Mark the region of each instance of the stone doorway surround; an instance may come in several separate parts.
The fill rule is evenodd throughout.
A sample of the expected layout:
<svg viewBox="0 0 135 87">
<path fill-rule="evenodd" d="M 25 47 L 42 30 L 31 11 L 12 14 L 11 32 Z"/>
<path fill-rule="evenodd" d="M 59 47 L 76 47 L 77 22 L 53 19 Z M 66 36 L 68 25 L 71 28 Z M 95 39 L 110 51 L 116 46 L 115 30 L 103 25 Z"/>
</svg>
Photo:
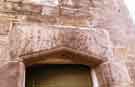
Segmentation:
<svg viewBox="0 0 135 87">
<path fill-rule="evenodd" d="M 130 80 L 129 75 L 127 69 L 124 64 L 117 60 L 117 57 L 113 56 L 112 47 L 111 49 L 109 40 L 110 42 L 108 35 L 105 30 L 95 30 L 88 28 L 75 28 L 64 27 L 48 26 L 44 24 L 30 23 L 25 23 L 18 23 L 14 24 L 13 28 L 9 33 L 9 37 L 10 49 L 9 47 L 10 55 L 11 59 L 9 61 L 3 62 L 0 71 L 0 84 L 4 87 L 25 87 L 25 68 L 30 65 L 39 63 L 50 64 L 82 64 L 89 65 L 92 70 L 91 74 L 92 72 L 93 87 L 128 87 Z"/>
<path fill-rule="evenodd" d="M 69 48 L 61 47 L 62 48 L 51 49 L 48 51 L 43 51 L 39 53 L 41 54 L 36 53 L 28 55 L 22 56 L 19 58 L 23 59 L 20 63 L 20 69 L 21 69 L 19 81 L 19 87 L 25 87 L 25 71 L 27 66 L 31 66 L 35 64 L 81 64 L 89 66 L 91 68 L 90 72 L 91 71 L 92 82 L 93 86 L 91 87 L 118 87 L 122 85 L 121 83 L 117 84 L 113 83 L 114 81 L 115 83 L 115 79 L 117 80 L 116 82 L 121 78 L 122 82 L 124 80 L 125 81 L 127 77 L 126 76 L 124 77 L 118 77 L 114 78 L 113 76 L 119 72 L 121 71 L 116 72 L 115 69 L 117 67 L 113 67 L 113 65 L 109 64 L 110 63 L 106 64 L 106 61 L 100 60 L 96 57 L 98 56 L 87 55 Z M 123 84 L 125 85 L 122 87 L 125 87 L 129 84 Z M 118 76 L 122 75 L 121 74 L 117 75 Z M 126 72 L 121 72 L 124 73 Z M 111 82 L 112 80 L 112 83 Z"/>
<path fill-rule="evenodd" d="M 93 86 L 91 87 L 98 87 L 99 84 L 98 83 L 97 77 L 95 71 L 95 67 L 99 66 L 103 61 L 98 59 L 98 58 L 95 57 L 97 56 L 91 56 L 84 54 L 83 54 L 80 52 L 75 51 L 75 50 L 63 47 L 60 48 L 52 49 L 47 52 L 45 51 L 41 52 L 41 53 L 38 57 L 36 54 L 24 56 L 22 56 L 22 59 L 24 59 L 22 65 L 22 67 L 26 68 L 27 66 L 31 66 L 35 64 L 81 64 L 89 66 L 91 70 L 90 69 L 92 80 L 92 84 Z M 26 72 L 25 70 L 27 69 L 22 70 L 24 71 L 24 73 L 22 73 L 22 76 L 25 77 L 25 73 Z M 22 82 L 24 86 L 25 84 L 25 78 L 24 80 L 23 78 L 21 84 Z"/>
</svg>

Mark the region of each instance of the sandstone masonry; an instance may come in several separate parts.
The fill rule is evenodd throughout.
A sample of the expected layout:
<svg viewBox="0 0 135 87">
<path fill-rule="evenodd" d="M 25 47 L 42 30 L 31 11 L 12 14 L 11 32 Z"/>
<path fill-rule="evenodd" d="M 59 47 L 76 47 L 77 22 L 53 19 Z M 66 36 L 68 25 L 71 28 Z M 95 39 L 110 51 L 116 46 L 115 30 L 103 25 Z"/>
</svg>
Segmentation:
<svg viewBox="0 0 135 87">
<path fill-rule="evenodd" d="M 47 60 L 53 56 L 62 58 L 58 60 L 71 62 L 76 64 L 79 63 L 85 64 L 89 64 L 95 72 L 99 84 L 95 87 L 134 87 L 135 85 L 135 39 L 135 32 L 133 24 L 129 16 L 128 11 L 124 4 L 124 0 L 0 0 L 0 87 L 25 87 L 24 84 L 25 80 L 24 78 L 25 68 L 29 65 L 36 63 L 42 59 Z M 43 57 L 39 60 L 38 57 Z"/>
</svg>

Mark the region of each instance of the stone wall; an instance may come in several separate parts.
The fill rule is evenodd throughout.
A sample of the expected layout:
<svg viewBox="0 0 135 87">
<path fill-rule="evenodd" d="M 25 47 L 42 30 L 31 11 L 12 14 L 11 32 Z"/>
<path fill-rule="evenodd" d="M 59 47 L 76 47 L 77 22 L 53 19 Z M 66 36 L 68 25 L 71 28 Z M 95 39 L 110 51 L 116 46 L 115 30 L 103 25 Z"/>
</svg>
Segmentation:
<svg viewBox="0 0 135 87">
<path fill-rule="evenodd" d="M 97 74 L 101 73 L 106 76 L 99 78 L 101 84 L 100 85 L 104 87 L 135 87 L 135 70 L 134 66 L 135 60 L 135 49 L 134 51 L 135 45 L 135 32 L 133 24 L 130 18 L 129 19 L 128 11 L 123 2 L 123 0 L 0 0 L 0 60 L 1 64 L 0 69 L 0 83 L 3 85 L 0 87 L 11 87 L 12 84 L 14 84 L 13 87 L 21 87 L 18 81 L 21 71 L 18 67 L 23 67 L 21 63 L 19 57 L 36 52 L 53 48 L 61 46 L 74 49 L 78 51 L 82 51 L 88 54 L 92 54 L 97 55 L 102 57 L 99 58 L 104 58 L 108 61 L 99 67 L 97 67 Z M 113 70 L 111 77 L 109 70 Z M 2 80 L 8 81 L 10 85 L 9 85 Z M 103 79 L 107 79 L 108 81 L 104 83 Z M 110 67 L 108 68 L 104 70 L 104 67 Z M 18 78 L 14 81 L 11 79 Z M 5 74 L 9 72 L 9 75 Z M 127 77 L 129 73 L 130 77 Z"/>
</svg>

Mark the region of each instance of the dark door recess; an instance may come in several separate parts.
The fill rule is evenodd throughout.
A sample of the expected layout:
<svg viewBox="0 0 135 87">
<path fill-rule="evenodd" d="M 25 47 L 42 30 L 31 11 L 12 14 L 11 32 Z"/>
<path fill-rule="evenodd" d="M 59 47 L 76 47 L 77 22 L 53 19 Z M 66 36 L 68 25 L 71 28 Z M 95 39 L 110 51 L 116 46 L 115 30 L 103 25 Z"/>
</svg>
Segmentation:
<svg viewBox="0 0 135 87">
<path fill-rule="evenodd" d="M 26 70 L 26 87 L 92 87 L 91 80 L 90 70 L 89 67 L 83 65 L 79 65 L 63 64 L 51 64 L 53 65 L 49 64 L 51 65 L 34 65 L 30 67 L 29 66 Z"/>
</svg>

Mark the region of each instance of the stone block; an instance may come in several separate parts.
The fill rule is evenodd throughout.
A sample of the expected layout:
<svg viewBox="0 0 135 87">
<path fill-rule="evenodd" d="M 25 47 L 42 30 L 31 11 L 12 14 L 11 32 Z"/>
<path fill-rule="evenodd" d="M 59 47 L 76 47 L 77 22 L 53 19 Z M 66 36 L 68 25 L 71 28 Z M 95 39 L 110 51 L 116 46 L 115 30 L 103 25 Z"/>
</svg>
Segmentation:
<svg viewBox="0 0 135 87">
<path fill-rule="evenodd" d="M 6 61 L 10 60 L 9 47 L 8 39 L 8 35 L 0 35 L 0 61 Z"/>
<path fill-rule="evenodd" d="M 0 83 L 1 87 L 23 87 L 21 86 L 19 81 L 24 78 L 20 78 L 20 72 L 21 68 L 20 70 L 21 67 L 19 62 L 9 62 L 5 61 L 7 62 L 0 62 Z"/>
<path fill-rule="evenodd" d="M 87 8 L 88 9 L 91 3 L 91 1 L 89 0 L 84 0 L 86 1 L 82 0 L 62 0 L 61 2 L 62 6 L 66 7 L 77 8 Z"/>
<path fill-rule="evenodd" d="M 35 13 L 39 14 L 40 15 L 41 14 L 42 6 L 38 5 L 26 4 L 22 4 L 21 9 L 17 9 L 19 10 L 17 11 L 24 12 L 25 15 L 25 12 L 30 12 L 34 14 Z"/>
<path fill-rule="evenodd" d="M 0 35 L 8 35 L 8 33 L 10 29 L 10 22 L 6 21 L 0 21 Z M 6 19 L 7 18 L 3 19 L 6 20 Z"/>
<path fill-rule="evenodd" d="M 80 16 L 76 17 L 78 16 L 61 16 L 59 22 L 57 22 L 64 26 L 68 26 L 79 27 L 88 27 L 89 25 L 88 17 Z M 70 13 L 70 15 L 71 15 L 71 14 Z"/>
<path fill-rule="evenodd" d="M 103 84 L 103 86 L 106 85 L 108 87 L 113 87 L 113 84 L 118 84 L 115 86 L 119 85 L 118 86 L 122 84 L 120 83 L 128 84 L 128 86 L 131 80 L 129 76 L 128 70 L 127 69 L 125 65 L 117 61 L 113 62 L 109 62 L 102 64 L 98 67 L 96 68 L 96 72 L 98 80 L 100 86 L 102 87 Z"/>
<path fill-rule="evenodd" d="M 42 9 L 41 15 L 48 16 L 58 16 L 59 14 L 59 8 L 57 7 L 45 6 L 43 6 Z"/>
<path fill-rule="evenodd" d="M 70 27 L 73 28 L 71 27 L 76 28 L 74 27 L 78 28 L 76 27 L 84 28 L 88 28 L 89 24 L 89 18 L 88 17 L 80 16 L 76 17 L 78 16 L 59 16 L 55 15 L 55 12 L 54 14 L 50 13 L 48 15 L 48 13 L 43 15 L 41 16 L 42 15 L 33 16 L 35 15 L 31 16 L 25 16 L 25 19 L 22 20 L 29 22 L 33 22 L 44 23 L 45 25 L 56 26 Z"/>
<path fill-rule="evenodd" d="M 126 59 L 128 56 L 128 48 L 113 48 L 114 57 L 115 56 L 119 57 L 117 58 L 123 58 L 121 60 L 125 61 L 123 60 Z"/>
<path fill-rule="evenodd" d="M 10 60 L 10 57 L 9 50 L 8 46 L 2 46 L 4 45 L 1 46 L 0 44 L 0 61 L 6 61 Z"/>
</svg>

